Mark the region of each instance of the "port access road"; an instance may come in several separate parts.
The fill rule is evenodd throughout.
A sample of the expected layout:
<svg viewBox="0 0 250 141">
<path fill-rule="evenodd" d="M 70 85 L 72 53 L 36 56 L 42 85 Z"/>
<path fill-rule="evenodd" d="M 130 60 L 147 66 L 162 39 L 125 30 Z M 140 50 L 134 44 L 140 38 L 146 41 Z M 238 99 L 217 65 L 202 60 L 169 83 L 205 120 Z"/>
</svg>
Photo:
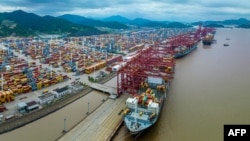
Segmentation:
<svg viewBox="0 0 250 141">
<path fill-rule="evenodd" d="M 112 99 L 108 99 L 105 103 L 92 113 L 85 119 L 72 129 L 68 131 L 66 131 L 64 135 L 60 137 L 57 141 L 81 141 L 85 140 L 92 141 L 106 140 L 110 140 L 116 132 L 120 125 L 122 124 L 123 120 L 123 111 L 126 107 L 125 102 L 129 95 L 128 94 L 124 94 L 119 97 L 119 98 L 114 100 Z"/>
</svg>

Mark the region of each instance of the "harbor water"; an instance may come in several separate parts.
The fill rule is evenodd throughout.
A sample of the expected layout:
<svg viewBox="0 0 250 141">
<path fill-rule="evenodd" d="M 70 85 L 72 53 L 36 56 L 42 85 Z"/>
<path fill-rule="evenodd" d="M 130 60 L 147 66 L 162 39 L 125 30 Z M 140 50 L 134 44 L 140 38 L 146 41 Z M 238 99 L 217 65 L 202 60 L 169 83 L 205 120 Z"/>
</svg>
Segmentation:
<svg viewBox="0 0 250 141">
<path fill-rule="evenodd" d="M 250 124 L 250 114 L 249 110 L 250 104 L 250 95 L 249 91 L 250 83 L 250 41 L 250 29 L 227 29 L 217 29 L 217 33 L 215 35 L 216 42 L 210 46 L 204 46 L 200 42 L 197 49 L 187 56 L 176 61 L 175 77 L 171 84 L 171 87 L 163 110 L 159 120 L 154 126 L 139 136 L 136 140 L 141 141 L 223 141 L 223 124 Z M 114 140 L 118 141 L 122 140 L 129 141 L 134 140 L 124 127 Z M 230 46 L 224 46 L 224 43 L 228 43 Z M 226 40 L 227 37 L 231 40 Z"/>
<path fill-rule="evenodd" d="M 78 100 L 63 108 L 45 117 L 38 120 L 27 125 L 7 133 L 1 134 L 0 137 L 1 140 L 10 141 L 17 141 L 15 140 L 24 141 L 53 141 L 60 137 L 60 136 L 64 134 L 61 132 L 65 129 L 68 130 L 78 123 L 80 121 L 85 117 L 87 116 L 87 112 L 91 112 L 103 103 L 103 99 L 107 99 L 108 95 L 100 92 L 94 91 L 84 96 Z M 66 119 L 65 124 L 65 128 L 64 125 L 64 119 Z"/>
<path fill-rule="evenodd" d="M 250 29 L 232 29 L 226 28 L 217 30 L 215 37 L 216 42 L 210 46 L 204 46 L 199 42 L 198 48 L 185 57 L 177 60 L 176 62 L 175 77 L 171 84 L 168 96 L 159 120 L 154 126 L 139 136 L 136 140 L 143 141 L 166 141 L 219 141 L 223 140 L 223 124 L 250 124 L 250 114 L 249 110 L 250 104 L 250 95 L 249 91 L 250 81 L 250 41 Z M 108 96 L 101 93 L 92 93 L 83 97 L 77 101 L 50 115 L 10 132 L 0 135 L 1 140 L 12 141 L 18 140 L 23 141 L 35 140 L 38 141 L 53 141 L 61 135 L 64 127 L 64 118 L 67 118 L 66 127 L 67 129 L 71 128 L 85 116 L 88 108 L 87 103 L 90 102 L 90 111 L 101 104 L 103 98 Z M 126 128 L 122 127 L 121 131 L 117 134 L 114 140 L 131 141 L 135 139 L 127 132 Z M 116 78 L 107 85 L 116 86 Z M 223 46 L 226 42 L 230 46 Z M 225 39 L 230 37 L 230 41 Z"/>
</svg>

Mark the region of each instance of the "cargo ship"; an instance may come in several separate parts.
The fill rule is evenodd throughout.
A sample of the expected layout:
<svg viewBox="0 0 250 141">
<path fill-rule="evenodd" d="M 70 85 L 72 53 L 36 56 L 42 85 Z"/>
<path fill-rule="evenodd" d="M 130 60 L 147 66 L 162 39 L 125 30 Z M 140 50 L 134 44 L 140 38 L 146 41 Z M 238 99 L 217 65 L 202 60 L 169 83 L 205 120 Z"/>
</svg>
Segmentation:
<svg viewBox="0 0 250 141">
<path fill-rule="evenodd" d="M 203 37 L 202 41 L 203 45 L 211 45 L 213 41 L 214 35 L 209 33 L 210 34 L 208 34 L 204 37 Z"/>
<path fill-rule="evenodd" d="M 197 48 L 197 44 L 192 45 L 194 46 L 189 47 L 183 46 L 176 48 L 175 49 L 176 54 L 174 56 L 175 59 L 177 59 L 185 56 L 190 53 Z"/>
<path fill-rule="evenodd" d="M 166 98 L 167 91 L 169 84 L 164 81 L 163 78 L 148 76 L 148 77 L 145 82 L 142 82 L 138 92 L 139 94 L 132 97 L 130 97 L 126 100 L 126 104 L 127 108 L 124 111 L 124 122 L 127 128 L 130 132 L 133 135 L 137 135 L 141 133 L 145 130 L 149 128 L 156 123 L 160 115 L 164 102 Z"/>
</svg>

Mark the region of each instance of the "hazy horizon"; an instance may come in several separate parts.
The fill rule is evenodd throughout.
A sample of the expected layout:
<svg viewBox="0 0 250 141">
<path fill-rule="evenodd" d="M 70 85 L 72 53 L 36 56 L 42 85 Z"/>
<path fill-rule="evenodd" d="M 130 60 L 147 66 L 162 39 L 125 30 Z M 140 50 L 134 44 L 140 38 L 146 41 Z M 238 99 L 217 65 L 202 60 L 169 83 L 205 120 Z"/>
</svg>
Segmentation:
<svg viewBox="0 0 250 141">
<path fill-rule="evenodd" d="M 23 11 L 36 14 L 40 16 L 50 15 L 55 17 L 67 14 L 77 15 L 85 17 L 94 18 L 103 18 L 112 16 L 117 15 L 131 19 L 140 18 L 153 20 L 160 21 L 172 21 L 187 22 L 206 21 L 210 20 L 215 21 L 221 21 L 229 19 L 236 19 L 243 18 L 250 19 L 250 3 L 246 0 L 237 1 L 237 3 L 233 0 L 220 0 L 222 1 L 214 0 L 207 1 L 193 0 L 168 0 L 167 2 L 164 0 L 156 0 L 158 1 L 150 0 L 107 0 L 98 1 L 96 0 L 86 0 L 82 1 L 68 0 L 61 1 L 57 0 L 52 1 L 48 0 L 1 0 L 0 4 L 1 4 L 0 12 L 10 12 L 18 10 L 23 10 Z"/>
</svg>

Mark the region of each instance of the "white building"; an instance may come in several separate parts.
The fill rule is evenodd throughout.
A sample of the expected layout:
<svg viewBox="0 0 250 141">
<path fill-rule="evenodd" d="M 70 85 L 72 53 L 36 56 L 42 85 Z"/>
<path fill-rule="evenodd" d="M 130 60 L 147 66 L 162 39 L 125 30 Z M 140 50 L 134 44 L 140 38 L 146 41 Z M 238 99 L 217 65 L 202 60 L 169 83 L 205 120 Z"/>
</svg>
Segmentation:
<svg viewBox="0 0 250 141">
<path fill-rule="evenodd" d="M 72 92 L 70 88 L 68 87 L 70 86 L 65 86 L 65 87 L 54 89 L 56 90 L 53 90 L 55 94 L 56 98 L 62 97 L 63 96 L 67 94 L 71 94 Z"/>
<path fill-rule="evenodd" d="M 55 94 L 51 93 L 48 93 L 44 94 L 38 97 L 39 99 L 40 104 L 44 104 L 52 102 L 55 98 Z"/>
<path fill-rule="evenodd" d="M 27 106 L 28 105 L 24 102 L 20 102 L 16 105 L 18 106 L 18 110 L 21 114 L 22 113 L 26 112 Z"/>
<path fill-rule="evenodd" d="M 27 106 L 26 111 L 28 112 L 32 111 L 36 109 L 39 109 L 39 105 L 38 102 L 34 101 L 29 101 L 31 102 L 26 102 Z"/>
<path fill-rule="evenodd" d="M 83 85 L 79 84 L 75 84 L 71 86 L 74 91 L 80 91 L 84 89 Z"/>
</svg>

